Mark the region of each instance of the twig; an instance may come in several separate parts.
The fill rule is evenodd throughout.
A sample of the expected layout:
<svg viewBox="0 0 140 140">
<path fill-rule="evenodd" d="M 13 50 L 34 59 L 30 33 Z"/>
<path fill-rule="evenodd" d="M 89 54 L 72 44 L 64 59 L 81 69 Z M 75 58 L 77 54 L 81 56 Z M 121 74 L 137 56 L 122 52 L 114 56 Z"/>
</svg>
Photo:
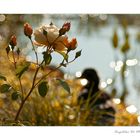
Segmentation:
<svg viewBox="0 0 140 140">
<path fill-rule="evenodd" d="M 38 65 L 39 62 L 37 53 L 35 49 L 34 42 L 33 44 L 32 38 L 29 38 L 31 42 L 33 49 L 34 52 L 36 57 L 36 62 Z"/>
</svg>

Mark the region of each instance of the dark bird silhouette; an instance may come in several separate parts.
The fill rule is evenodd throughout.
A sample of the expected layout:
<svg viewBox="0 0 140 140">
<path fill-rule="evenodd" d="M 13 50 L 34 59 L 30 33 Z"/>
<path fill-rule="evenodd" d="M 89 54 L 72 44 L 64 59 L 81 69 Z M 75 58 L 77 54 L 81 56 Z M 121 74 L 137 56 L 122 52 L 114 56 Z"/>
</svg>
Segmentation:
<svg viewBox="0 0 140 140">
<path fill-rule="evenodd" d="M 79 103 L 81 104 L 81 108 L 85 108 L 85 107 L 87 104 L 88 101 L 88 108 L 90 108 L 90 114 L 88 118 L 87 116 L 87 119 L 92 120 L 92 119 L 94 120 L 95 119 L 97 121 L 94 121 L 94 125 L 106 126 L 113 125 L 115 120 L 115 110 L 113 106 L 113 104 L 111 98 L 106 92 L 102 91 L 99 87 L 100 79 L 95 69 L 91 68 L 89 68 L 84 70 L 81 77 L 79 78 L 83 78 L 87 79 L 88 83 L 84 86 L 78 98 Z"/>
</svg>

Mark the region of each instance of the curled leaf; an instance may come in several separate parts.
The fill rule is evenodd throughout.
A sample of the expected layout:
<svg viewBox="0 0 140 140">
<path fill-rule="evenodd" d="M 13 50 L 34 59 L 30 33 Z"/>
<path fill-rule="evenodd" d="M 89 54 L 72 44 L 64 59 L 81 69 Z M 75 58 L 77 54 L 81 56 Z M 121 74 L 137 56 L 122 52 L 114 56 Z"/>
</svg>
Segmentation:
<svg viewBox="0 0 140 140">
<path fill-rule="evenodd" d="M 68 83 L 63 80 L 59 79 L 57 79 L 62 87 L 69 93 L 70 93 L 70 88 L 68 84 L 66 84 Z"/>
</svg>

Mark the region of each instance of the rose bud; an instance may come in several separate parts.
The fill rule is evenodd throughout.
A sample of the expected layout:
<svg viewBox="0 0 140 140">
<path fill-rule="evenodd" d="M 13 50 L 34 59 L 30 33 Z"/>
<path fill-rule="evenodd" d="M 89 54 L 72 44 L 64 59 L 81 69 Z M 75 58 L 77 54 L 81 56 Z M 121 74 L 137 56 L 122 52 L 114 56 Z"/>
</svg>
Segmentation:
<svg viewBox="0 0 140 140">
<path fill-rule="evenodd" d="M 10 43 L 11 46 L 13 51 L 14 48 L 17 44 L 17 40 L 15 35 L 14 35 L 12 36 L 11 36 L 9 45 Z"/>
<path fill-rule="evenodd" d="M 71 24 L 69 22 L 65 22 L 67 23 L 64 23 L 62 27 L 59 31 L 59 34 L 60 36 L 63 35 L 70 30 L 70 28 Z"/>
<path fill-rule="evenodd" d="M 62 28 L 65 29 L 66 33 L 67 32 L 70 30 L 70 26 L 71 26 L 70 22 L 67 22 L 63 24 Z"/>
<path fill-rule="evenodd" d="M 30 38 L 33 32 L 33 30 L 30 24 L 26 23 L 24 25 L 24 34 Z"/>
</svg>

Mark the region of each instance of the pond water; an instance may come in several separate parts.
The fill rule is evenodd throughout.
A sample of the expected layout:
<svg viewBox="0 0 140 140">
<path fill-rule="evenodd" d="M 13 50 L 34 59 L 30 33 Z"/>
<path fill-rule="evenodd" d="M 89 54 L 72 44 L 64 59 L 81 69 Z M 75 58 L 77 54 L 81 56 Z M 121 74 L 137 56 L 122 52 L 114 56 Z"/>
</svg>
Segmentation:
<svg viewBox="0 0 140 140">
<path fill-rule="evenodd" d="M 113 78 L 113 71 L 114 71 L 111 67 L 113 63 L 114 59 L 114 53 L 116 53 L 118 57 L 118 64 L 120 61 L 120 65 L 121 64 L 123 57 L 122 53 L 119 51 L 114 51 L 111 40 L 114 29 L 115 28 L 117 28 L 118 33 L 119 37 L 119 44 L 121 45 L 123 42 L 123 31 L 121 25 L 120 25 L 116 22 L 111 22 L 96 29 L 96 25 L 90 25 L 90 30 L 87 26 L 89 25 L 85 25 L 85 30 L 83 30 L 80 26 L 79 21 L 75 19 L 71 19 L 71 29 L 69 33 L 70 37 L 76 37 L 78 41 L 78 46 L 77 50 L 83 49 L 82 50 L 82 55 L 74 62 L 68 66 L 67 67 L 67 68 L 63 70 L 71 74 L 76 75 L 74 74 L 78 71 L 82 71 L 86 68 L 88 67 L 92 67 L 96 69 L 100 75 L 101 81 L 106 82 L 108 78 L 111 79 Z M 128 31 L 130 35 L 130 44 L 132 47 L 129 53 L 128 54 L 128 59 L 132 60 L 135 64 L 132 63 L 133 66 L 128 66 L 126 73 L 127 86 L 128 88 L 129 94 L 126 100 L 128 104 L 134 104 L 139 110 L 140 108 L 140 101 L 139 103 L 140 95 L 139 90 L 137 90 L 134 86 L 134 82 L 138 83 L 138 85 L 140 84 L 138 75 L 138 71 L 140 71 L 139 64 L 140 66 L 139 60 L 140 56 L 139 58 L 140 53 L 137 54 L 136 51 L 138 51 L 140 46 L 136 40 L 136 35 L 139 29 L 137 26 L 128 26 Z M 64 22 L 68 20 L 69 19 L 53 19 L 50 17 L 48 17 L 43 19 L 42 24 L 47 23 L 53 22 L 59 26 L 61 27 L 61 26 Z M 121 71 L 117 70 L 118 79 L 117 77 L 116 85 L 118 92 L 118 97 L 122 90 L 120 76 L 120 72 Z M 60 58 L 58 56 L 54 56 L 54 60 L 53 63 L 56 64 L 60 62 Z M 86 33 L 86 30 L 89 30 L 90 33 Z M 109 92 L 109 87 L 107 89 Z"/>
</svg>

